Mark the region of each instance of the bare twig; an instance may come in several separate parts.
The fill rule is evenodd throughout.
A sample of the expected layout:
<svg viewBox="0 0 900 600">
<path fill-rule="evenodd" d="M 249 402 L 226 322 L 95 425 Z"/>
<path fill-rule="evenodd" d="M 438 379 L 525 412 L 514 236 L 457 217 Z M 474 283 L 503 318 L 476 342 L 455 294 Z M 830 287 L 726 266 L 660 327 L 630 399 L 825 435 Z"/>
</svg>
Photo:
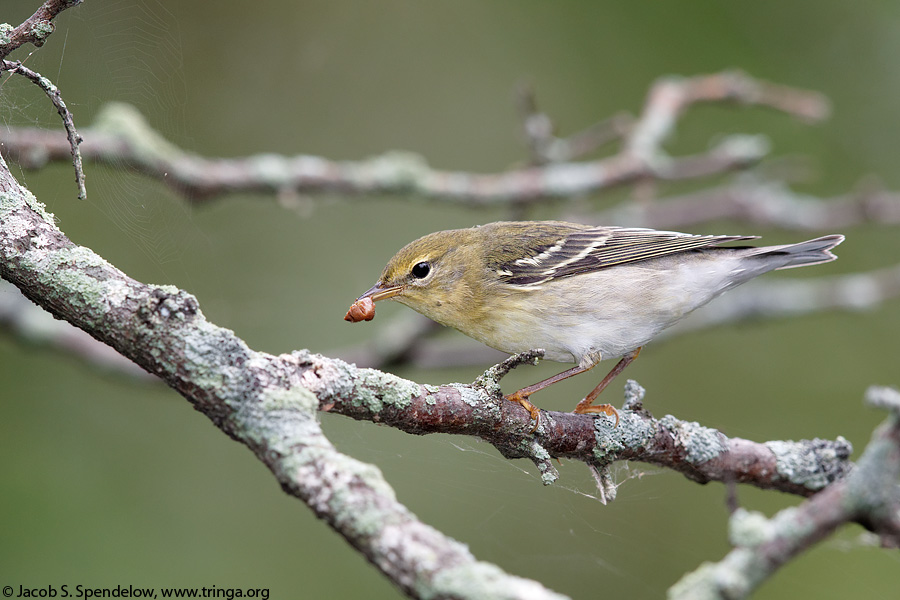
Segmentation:
<svg viewBox="0 0 900 600">
<path fill-rule="evenodd" d="M 830 107 L 826 98 L 818 93 L 781 86 L 754 79 L 739 71 L 727 71 L 722 73 L 685 78 L 675 77 L 663 77 L 654 84 L 649 94 L 642 114 L 626 141 L 626 150 L 649 161 L 656 157 L 662 144 L 674 129 L 677 120 L 686 108 L 694 104 L 709 102 L 733 102 L 745 105 L 765 106 L 811 122 L 820 121 L 829 115 Z"/>
<path fill-rule="evenodd" d="M 735 547 L 721 562 L 705 564 L 695 571 L 688 574 L 669 591 L 671 599 L 716 598 L 735 600 L 749 596 L 759 585 L 789 561 L 845 524 L 853 522 L 861 523 L 878 535 L 884 547 L 900 548 L 900 394 L 888 388 L 871 388 L 867 394 L 868 403 L 888 409 L 891 413 L 887 421 L 877 429 L 855 468 L 843 479 L 830 486 L 798 507 L 781 511 L 771 519 L 742 509 L 735 512 L 731 519 L 731 538 Z"/>
<path fill-rule="evenodd" d="M 549 116 L 538 109 L 534 91 L 530 85 L 523 84 L 517 89 L 516 100 L 523 123 L 523 130 L 526 142 L 531 150 L 533 164 L 543 164 L 573 161 L 593 152 L 607 144 L 623 138 L 630 132 L 634 120 L 633 116 L 623 113 L 618 114 L 590 126 L 579 132 L 564 138 L 557 137 L 554 133 L 554 126 Z"/>
<path fill-rule="evenodd" d="M 584 162 L 560 162 L 491 174 L 443 171 L 431 168 L 421 156 L 406 152 L 391 152 L 359 162 L 340 162 L 314 156 L 287 157 L 270 154 L 233 159 L 210 159 L 186 152 L 160 137 L 134 108 L 111 104 L 91 129 L 85 130 L 83 151 L 86 159 L 133 169 L 167 183 L 193 199 L 206 199 L 232 192 L 377 194 L 413 194 L 428 199 L 478 206 L 508 205 L 521 206 L 553 198 L 570 198 L 630 183 L 648 180 L 685 180 L 745 169 L 761 160 L 769 150 L 767 141 L 758 136 L 734 136 L 702 154 L 668 158 L 660 147 L 684 110 L 695 102 L 731 101 L 768 106 L 809 119 L 823 117 L 828 111 L 820 95 L 760 82 L 744 75 L 729 72 L 685 79 L 668 78 L 655 85 L 647 99 L 642 117 L 628 130 L 622 151 L 610 157 Z M 0 133 L 9 156 L 35 167 L 41 163 L 35 157 L 59 161 L 61 146 L 52 134 L 15 129 Z M 569 154 L 583 141 L 570 141 Z M 533 134 L 546 141 L 546 132 Z"/>
<path fill-rule="evenodd" d="M 698 177 L 744 169 L 762 159 L 769 148 L 760 138 L 735 138 L 703 154 L 670 159 L 664 166 L 647 164 L 628 154 L 582 163 L 564 163 L 533 167 L 493 174 L 442 171 L 431 168 L 421 156 L 407 152 L 391 152 L 358 162 L 336 161 L 314 156 L 289 157 L 267 154 L 235 159 L 209 159 L 185 152 L 162 138 L 130 107 L 114 105 L 98 117 L 103 122 L 85 130 L 82 151 L 86 159 L 120 168 L 124 166 L 165 182 L 193 200 L 207 200 L 227 193 L 254 192 L 273 194 L 296 193 L 300 194 L 339 193 L 344 195 L 413 194 L 426 199 L 476 206 L 537 204 L 547 198 L 568 198 L 649 178 L 672 180 Z M 0 138 L 10 158 L 28 166 L 40 165 L 42 160 L 60 160 L 60 140 L 54 133 L 10 128 L 0 133 Z"/>
<path fill-rule="evenodd" d="M 62 11 L 82 3 L 83 0 L 47 0 L 33 15 L 17 27 L 13 28 L 6 24 L 0 25 L 0 59 L 4 59 L 13 51 L 26 43 L 30 43 L 37 47 L 41 47 L 55 28 L 52 20 Z"/>
<path fill-rule="evenodd" d="M 854 191 L 834 198 L 820 198 L 793 192 L 783 182 L 762 180 L 749 175 L 740 177 L 732 184 L 676 197 L 663 198 L 651 203 L 627 202 L 598 213 L 576 216 L 579 222 L 670 229 L 680 229 L 721 220 L 733 220 L 765 226 L 775 226 L 786 229 L 820 231 L 834 230 L 864 223 L 900 224 L 900 194 L 883 189 L 865 180 Z"/>
<path fill-rule="evenodd" d="M 87 195 L 81 154 L 79 150 L 79 146 L 83 140 L 76 130 L 72 116 L 61 96 L 58 88 L 48 79 L 23 65 L 18 61 L 3 60 L 0 64 L 0 71 L 8 71 L 22 75 L 40 87 L 48 96 L 62 119 L 66 131 L 70 156 L 74 166 L 79 199 L 86 199 Z"/>
</svg>

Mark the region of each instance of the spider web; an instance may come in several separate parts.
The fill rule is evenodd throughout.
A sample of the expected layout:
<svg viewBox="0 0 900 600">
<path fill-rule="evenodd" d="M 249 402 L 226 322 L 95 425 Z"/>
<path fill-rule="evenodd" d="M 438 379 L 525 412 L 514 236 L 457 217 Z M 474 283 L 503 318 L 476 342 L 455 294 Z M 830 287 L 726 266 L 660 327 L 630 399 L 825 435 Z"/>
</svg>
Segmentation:
<svg viewBox="0 0 900 600">
<path fill-rule="evenodd" d="M 185 116 L 186 81 L 177 15 L 157 0 L 109 0 L 85 3 L 62 13 L 55 19 L 56 31 L 42 48 L 22 47 L 12 56 L 53 81 L 59 87 L 80 132 L 89 132 L 94 120 L 111 101 L 132 104 L 162 136 L 181 146 L 191 147 Z M 104 166 L 89 162 L 85 164 L 89 206 L 126 237 L 128 242 L 165 271 L 180 260 L 199 237 L 190 205 L 164 184 L 127 170 L 122 163 Z M 24 78 L 7 75 L 0 79 L 0 127 L 23 126 L 62 131 L 60 119 L 42 92 Z M 19 170 L 16 174 L 24 184 L 38 186 L 44 174 L 65 171 L 67 186 L 42 197 L 52 211 L 61 210 L 53 204 L 74 202 L 75 188 L 71 181 L 72 165 L 59 163 L 36 171 Z M 17 24 L 29 16 L 39 4 L 32 0 L 14 0 L 9 8 L 4 1 L 5 18 Z"/>
</svg>

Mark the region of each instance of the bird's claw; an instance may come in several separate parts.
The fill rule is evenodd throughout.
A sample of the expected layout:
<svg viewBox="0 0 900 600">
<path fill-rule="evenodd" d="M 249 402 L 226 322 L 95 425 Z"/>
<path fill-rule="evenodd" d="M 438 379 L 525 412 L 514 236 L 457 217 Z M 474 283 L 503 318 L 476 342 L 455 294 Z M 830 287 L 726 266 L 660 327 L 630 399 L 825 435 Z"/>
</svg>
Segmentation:
<svg viewBox="0 0 900 600">
<path fill-rule="evenodd" d="M 505 399 L 520 405 L 528 412 L 531 418 L 535 423 L 529 433 L 534 433 L 540 425 L 540 409 L 527 400 L 527 396 L 523 396 L 518 391 L 505 397 Z"/>
<path fill-rule="evenodd" d="M 580 402 L 573 412 L 577 414 L 605 414 L 608 416 L 615 418 L 615 422 L 614 427 L 617 427 L 619 423 L 619 413 L 611 404 L 591 405 L 586 405 L 582 406 Z"/>
</svg>

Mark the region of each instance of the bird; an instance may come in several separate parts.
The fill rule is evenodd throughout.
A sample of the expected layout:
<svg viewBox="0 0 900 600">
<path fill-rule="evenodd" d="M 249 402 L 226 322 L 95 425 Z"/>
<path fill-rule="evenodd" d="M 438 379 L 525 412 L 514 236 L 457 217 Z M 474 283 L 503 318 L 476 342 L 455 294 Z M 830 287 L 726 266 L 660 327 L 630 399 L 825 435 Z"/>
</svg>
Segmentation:
<svg viewBox="0 0 900 600">
<path fill-rule="evenodd" d="M 579 414 L 605 414 L 618 420 L 618 413 L 610 404 L 592 404 L 609 383 L 637 357 L 643 346 L 660 333 L 724 292 L 769 271 L 826 263 L 838 258 L 830 251 L 846 238 L 838 233 L 792 244 L 770 246 L 722 245 L 759 238 L 754 236 L 692 234 L 633 227 L 596 226 L 558 221 L 509 221 L 431 233 L 407 244 L 388 261 L 375 285 L 356 299 L 345 319 L 349 321 L 372 320 L 375 302 L 391 299 L 491 347 L 512 354 L 542 348 L 544 359 L 576 365 L 504 397 L 526 409 L 538 428 L 541 410 L 529 401 L 531 395 L 555 383 L 590 370 L 604 359 L 621 359 L 573 411 Z"/>
</svg>

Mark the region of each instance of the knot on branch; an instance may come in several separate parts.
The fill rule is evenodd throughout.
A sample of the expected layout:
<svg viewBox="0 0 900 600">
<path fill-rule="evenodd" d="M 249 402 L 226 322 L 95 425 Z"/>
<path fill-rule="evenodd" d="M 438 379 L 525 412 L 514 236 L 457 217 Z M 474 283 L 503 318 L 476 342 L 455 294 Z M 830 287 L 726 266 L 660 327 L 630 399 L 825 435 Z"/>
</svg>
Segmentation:
<svg viewBox="0 0 900 600">
<path fill-rule="evenodd" d="M 172 320 L 187 322 L 199 313 L 199 303 L 194 296 L 173 286 L 159 286 L 154 288 L 143 307 L 138 312 L 142 322 L 151 327 L 155 324 Z"/>
</svg>

